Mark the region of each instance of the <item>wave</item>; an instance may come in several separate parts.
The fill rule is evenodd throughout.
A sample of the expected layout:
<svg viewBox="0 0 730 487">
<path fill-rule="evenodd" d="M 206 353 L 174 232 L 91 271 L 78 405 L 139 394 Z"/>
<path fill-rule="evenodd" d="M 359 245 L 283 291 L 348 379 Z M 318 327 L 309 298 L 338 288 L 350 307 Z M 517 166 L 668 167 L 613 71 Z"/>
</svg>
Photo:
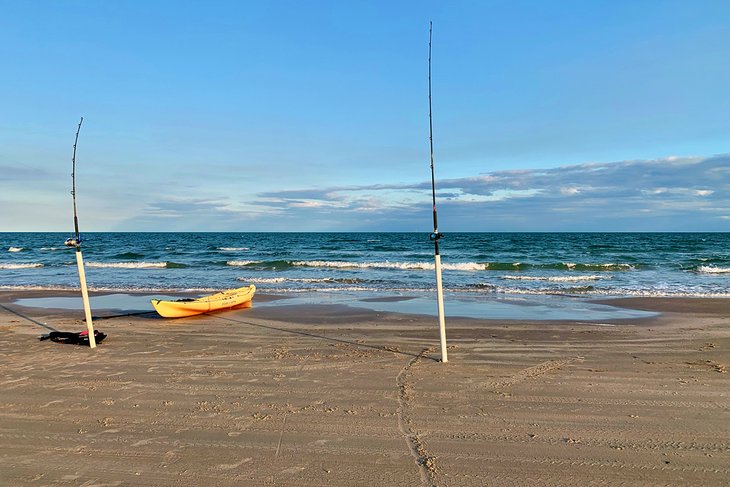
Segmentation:
<svg viewBox="0 0 730 487">
<path fill-rule="evenodd" d="M 407 270 L 435 270 L 435 263 L 426 261 L 404 262 L 381 261 L 375 262 L 359 262 L 338 260 L 332 261 L 321 260 L 291 261 L 282 260 L 272 261 L 238 260 L 226 261 L 226 265 L 239 267 L 252 266 L 273 269 L 284 269 L 292 267 L 306 267 L 344 269 L 384 269 Z M 624 271 L 636 269 L 634 265 L 610 263 L 602 264 L 559 263 L 551 264 L 536 264 L 516 262 L 512 263 L 442 262 L 442 269 L 450 271 L 462 271 L 469 272 L 489 270 L 501 270 L 518 271 L 538 269 L 543 270 L 598 271 Z"/>
<path fill-rule="evenodd" d="M 506 271 L 539 269 L 540 270 L 559 270 L 582 271 L 629 271 L 637 269 L 639 266 L 634 264 L 620 263 L 578 263 L 566 262 L 538 264 L 533 263 L 511 262 L 489 262 L 484 265 L 487 270 Z"/>
<path fill-rule="evenodd" d="M 368 282 L 367 280 L 352 278 L 290 278 L 286 277 L 264 278 L 246 278 L 240 277 L 236 279 L 245 282 L 249 282 L 259 284 L 278 284 L 286 282 L 309 283 L 333 283 L 354 284 Z"/>
<path fill-rule="evenodd" d="M 567 297 L 579 295 L 581 299 L 627 297 L 655 297 L 730 298 L 730 291 L 723 291 L 676 289 L 656 289 L 610 288 L 602 289 L 591 286 L 561 287 L 547 287 L 532 289 L 504 286 L 497 286 L 485 283 L 465 287 L 445 288 L 447 304 L 450 297 L 468 294 L 492 294 L 502 296 L 546 296 Z M 300 295 L 305 294 L 363 292 L 391 295 L 403 293 L 417 293 L 433 297 L 435 290 L 432 286 L 420 287 L 401 286 L 384 288 L 379 286 L 358 285 L 354 283 L 347 285 L 322 285 L 322 283 L 313 283 L 309 286 L 285 287 L 270 287 L 262 292 Z M 135 284 L 126 283 L 118 285 L 105 284 L 89 286 L 89 290 L 107 292 L 152 293 L 179 293 L 188 292 L 209 293 L 221 291 L 221 287 L 189 286 L 150 284 Z M 78 283 L 74 285 L 52 284 L 48 285 L 26 284 L 0 284 L 0 290 L 5 291 L 29 290 L 46 291 L 79 291 Z"/>
<path fill-rule="evenodd" d="M 122 292 L 135 293 L 173 294 L 194 292 L 199 293 L 208 293 L 219 292 L 221 288 L 203 287 L 191 287 L 183 288 L 171 286 L 167 287 L 153 286 L 100 286 L 90 285 L 87 290 L 97 292 L 109 292 L 118 293 Z M 38 285 L 0 285 L 0 290 L 7 291 L 80 291 L 79 285 L 59 285 L 46 286 Z"/>
<path fill-rule="evenodd" d="M 597 280 L 603 279 L 605 277 L 599 275 L 571 276 L 526 276 L 506 275 L 501 277 L 502 279 L 513 280 L 536 281 L 565 282 L 573 282 Z"/>
<path fill-rule="evenodd" d="M 224 265 L 236 267 L 243 267 L 252 268 L 258 270 L 277 270 L 277 271 L 289 269 L 294 267 L 294 263 L 290 261 L 284 260 L 260 261 L 262 260 L 232 260 L 226 262 Z"/>
<path fill-rule="evenodd" d="M 11 270 L 16 269 L 37 268 L 45 266 L 41 263 L 0 263 L 0 269 Z"/>
<path fill-rule="evenodd" d="M 133 252 L 126 252 L 124 253 L 118 254 L 114 256 L 114 258 L 121 259 L 139 259 L 144 258 L 144 255 L 142 254 L 137 253 Z"/>
<path fill-rule="evenodd" d="M 68 249 L 68 247 L 41 247 L 40 250 L 45 251 L 51 251 Z"/>
<path fill-rule="evenodd" d="M 10 252 L 19 252 L 25 249 L 22 247 L 14 247 L 12 246 L 8 248 L 9 253 Z"/>
<path fill-rule="evenodd" d="M 705 266 L 699 266 L 696 271 L 700 273 L 713 274 L 723 274 L 730 273 L 730 267 Z"/>
<path fill-rule="evenodd" d="M 259 264 L 263 263 L 260 261 L 242 260 L 240 261 L 235 260 L 231 261 L 227 261 L 225 264 L 229 266 L 240 267 L 248 266 L 254 264 Z"/>
<path fill-rule="evenodd" d="M 66 291 L 70 290 L 81 289 L 78 287 L 75 288 L 71 286 L 55 285 L 50 286 L 34 285 L 0 285 L 0 290 L 7 291 Z"/>
<path fill-rule="evenodd" d="M 331 268 L 388 269 L 413 270 L 432 270 L 436 267 L 434 263 L 426 262 L 358 262 L 336 261 L 296 261 L 291 264 L 295 266 Z M 480 263 L 468 262 L 466 263 L 443 263 L 441 268 L 445 270 L 468 271 L 476 271 L 485 269 L 485 265 Z"/>
<path fill-rule="evenodd" d="M 382 289 L 373 287 L 362 287 L 358 286 L 344 287 L 328 287 L 316 286 L 318 287 L 300 288 L 275 288 L 267 289 L 266 292 L 285 294 L 298 294 L 337 293 L 374 293 L 383 291 Z M 399 292 L 404 290 L 397 289 L 399 290 L 392 290 Z M 415 289 L 409 291 L 423 291 Z"/>
<path fill-rule="evenodd" d="M 546 295 L 565 296 L 579 294 L 589 297 L 678 297 L 730 298 L 730 291 L 694 291 L 680 288 L 674 289 L 621 288 L 599 288 L 592 286 L 551 287 L 529 288 L 498 286 L 487 283 L 479 283 L 467 287 L 456 289 L 446 289 L 457 294 L 461 292 L 502 294 L 511 295 Z"/>
<path fill-rule="evenodd" d="M 189 266 L 173 262 L 87 262 L 85 266 L 96 268 L 115 268 L 138 269 L 165 268 L 185 268 Z"/>
<path fill-rule="evenodd" d="M 227 252 L 243 251 L 247 251 L 251 249 L 247 247 L 218 247 L 217 250 Z"/>
</svg>

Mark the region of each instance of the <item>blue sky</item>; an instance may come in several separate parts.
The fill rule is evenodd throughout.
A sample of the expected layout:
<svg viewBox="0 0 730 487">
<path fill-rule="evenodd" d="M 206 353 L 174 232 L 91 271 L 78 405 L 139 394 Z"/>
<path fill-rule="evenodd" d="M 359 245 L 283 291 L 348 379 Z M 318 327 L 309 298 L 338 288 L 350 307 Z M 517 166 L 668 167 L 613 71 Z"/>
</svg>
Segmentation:
<svg viewBox="0 0 730 487">
<path fill-rule="evenodd" d="M 431 231 L 427 80 L 428 22 L 434 22 L 433 69 L 434 136 L 440 231 L 730 231 L 730 3 L 723 1 L 260 1 L 0 1 L 0 206 L 0 231 L 71 231 L 71 150 L 78 119 L 84 116 L 77 156 L 77 186 L 81 231 Z"/>
</svg>

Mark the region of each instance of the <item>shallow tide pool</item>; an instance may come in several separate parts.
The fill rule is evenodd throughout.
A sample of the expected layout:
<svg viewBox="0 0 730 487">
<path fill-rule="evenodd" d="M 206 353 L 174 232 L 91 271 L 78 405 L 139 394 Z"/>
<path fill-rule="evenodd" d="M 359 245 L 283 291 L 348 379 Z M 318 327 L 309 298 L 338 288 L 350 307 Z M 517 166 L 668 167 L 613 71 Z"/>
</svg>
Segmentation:
<svg viewBox="0 0 730 487">
<path fill-rule="evenodd" d="M 657 313 L 616 307 L 604 304 L 592 303 L 584 299 L 561 296 L 502 296 L 493 298 L 460 296 L 446 298 L 444 306 L 446 316 L 483 319 L 522 320 L 564 320 L 596 322 L 609 320 L 646 318 L 659 315 Z M 309 293 L 268 301 L 254 301 L 254 307 L 308 305 L 344 305 L 376 311 L 437 316 L 437 309 L 435 297 L 413 295 L 391 296 L 368 296 L 361 294 L 354 295 L 339 293 Z M 152 294 L 147 295 L 116 293 L 90 297 L 92 309 L 112 309 L 132 312 L 153 310 L 150 299 L 176 300 L 179 296 Z M 82 298 L 78 297 L 50 297 L 17 299 L 15 304 L 27 307 L 63 309 L 83 309 Z"/>
</svg>

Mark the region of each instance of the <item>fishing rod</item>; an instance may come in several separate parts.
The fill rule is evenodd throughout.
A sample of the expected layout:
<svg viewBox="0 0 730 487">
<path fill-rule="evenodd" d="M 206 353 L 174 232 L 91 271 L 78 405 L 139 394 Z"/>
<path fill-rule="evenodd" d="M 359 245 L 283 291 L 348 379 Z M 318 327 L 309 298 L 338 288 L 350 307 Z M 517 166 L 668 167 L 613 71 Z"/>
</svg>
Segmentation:
<svg viewBox="0 0 730 487">
<path fill-rule="evenodd" d="M 78 222 L 76 198 L 75 170 L 76 162 L 76 153 L 78 140 L 81 126 L 83 122 L 83 116 L 81 118 L 77 128 L 73 149 L 72 164 L 72 189 L 71 193 L 73 201 L 74 224 L 75 236 L 66 240 L 65 245 L 79 248 L 81 243 Z"/>
<path fill-rule="evenodd" d="M 81 240 L 79 231 L 76 200 L 75 170 L 76 162 L 76 152 L 80 130 L 83 120 L 82 116 L 77 128 L 73 149 L 72 164 L 72 190 L 71 192 L 73 201 L 74 221 L 74 236 L 66 240 L 65 245 L 71 247 L 75 247 L 75 252 L 84 309 L 90 348 L 95 348 L 96 344 L 90 307 L 82 254 L 81 251 Z"/>
<path fill-rule="evenodd" d="M 440 335 L 442 362 L 448 362 L 447 353 L 445 323 L 443 301 L 443 291 L 441 269 L 441 262 L 438 240 L 444 236 L 439 233 L 436 202 L 434 159 L 433 136 L 432 97 L 431 65 L 432 51 L 432 22 L 429 22 L 429 40 L 428 63 L 428 91 L 429 115 L 430 166 L 432 187 L 433 219 L 433 225 L 434 229 L 430 236 L 430 240 L 434 242 L 435 258 L 435 267 L 437 287 L 437 295 Z"/>
<path fill-rule="evenodd" d="M 430 164 L 432 188 L 433 218 L 433 224 L 434 228 L 433 232 L 430 236 L 430 240 L 434 241 L 435 249 L 435 255 L 439 255 L 438 241 L 442 236 L 438 230 L 438 223 L 436 203 L 435 184 L 434 158 L 433 135 L 432 106 L 432 91 L 431 70 L 432 22 L 429 23 L 429 43 L 428 66 L 428 90 L 429 112 L 429 131 L 430 153 Z"/>
</svg>

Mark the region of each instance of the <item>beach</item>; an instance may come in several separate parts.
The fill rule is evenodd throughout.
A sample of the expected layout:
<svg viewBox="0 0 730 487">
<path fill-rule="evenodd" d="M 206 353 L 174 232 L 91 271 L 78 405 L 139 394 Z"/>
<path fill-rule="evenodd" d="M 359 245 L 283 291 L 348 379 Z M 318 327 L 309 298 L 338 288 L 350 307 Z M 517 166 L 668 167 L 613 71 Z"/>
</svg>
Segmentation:
<svg viewBox="0 0 730 487">
<path fill-rule="evenodd" d="M 609 305 L 659 313 L 652 317 L 594 321 L 495 320 L 446 317 L 449 361 L 441 364 L 437 323 L 432 317 L 332 304 L 277 305 L 278 295 L 256 295 L 253 308 L 167 321 L 145 310 L 94 309 L 95 328 L 109 335 L 96 349 L 37 340 L 44 332 L 84 330 L 83 313 L 76 310 L 20 306 L 17 299 L 72 295 L 71 291 L 0 292 L 0 350 L 4 373 L 0 383 L 0 449 L 2 485 L 281 485 L 397 485 L 430 486 L 539 485 L 725 485 L 730 475 L 730 301 L 724 298 L 632 298 L 608 300 Z"/>
</svg>

